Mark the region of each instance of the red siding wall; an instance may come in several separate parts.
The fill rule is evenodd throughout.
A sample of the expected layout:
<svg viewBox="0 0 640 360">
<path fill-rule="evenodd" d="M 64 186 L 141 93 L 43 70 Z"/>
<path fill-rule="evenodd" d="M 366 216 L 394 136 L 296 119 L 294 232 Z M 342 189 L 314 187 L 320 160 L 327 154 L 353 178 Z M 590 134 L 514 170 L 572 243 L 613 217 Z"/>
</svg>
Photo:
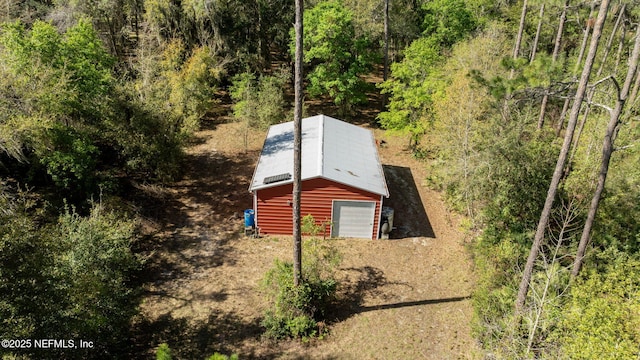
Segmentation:
<svg viewBox="0 0 640 360">
<path fill-rule="evenodd" d="M 363 200 L 376 202 L 374 228 L 371 238 L 376 240 L 379 227 L 380 204 L 381 196 L 379 195 L 321 178 L 307 180 L 302 182 L 301 213 L 303 217 L 308 214 L 313 215 L 317 224 L 331 221 L 332 205 L 332 200 Z M 260 228 L 260 234 L 274 234 L 291 235 L 293 231 L 292 220 L 292 184 L 287 184 L 256 191 L 256 226 Z M 326 225 L 326 236 L 330 235 L 330 225 Z"/>
</svg>

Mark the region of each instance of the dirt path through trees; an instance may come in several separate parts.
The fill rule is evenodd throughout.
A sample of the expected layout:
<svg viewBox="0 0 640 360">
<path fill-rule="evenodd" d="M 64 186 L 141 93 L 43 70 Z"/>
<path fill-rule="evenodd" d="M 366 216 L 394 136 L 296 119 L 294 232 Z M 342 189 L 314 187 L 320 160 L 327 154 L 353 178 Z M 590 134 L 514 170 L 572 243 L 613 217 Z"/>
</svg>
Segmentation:
<svg viewBox="0 0 640 360">
<path fill-rule="evenodd" d="M 387 141 L 380 154 L 390 186 L 391 197 L 388 202 L 396 211 L 395 230 L 390 241 L 336 240 L 336 245 L 345 256 L 340 268 L 342 290 L 346 296 L 330 324 L 330 335 L 321 340 L 273 342 L 261 338 L 260 317 L 265 304 L 258 283 L 275 258 L 292 260 L 291 237 L 248 238 L 242 235 L 242 210 L 251 207 L 251 197 L 247 189 L 265 133 L 250 133 L 247 152 L 242 150 L 242 126 L 238 123 L 213 123 L 198 133 L 195 143 L 188 148 L 187 163 L 183 179 L 168 187 L 138 185 L 146 236 L 139 251 L 147 257 L 144 301 L 133 331 L 140 355 L 149 354 L 163 341 L 169 344 L 176 358 L 203 359 L 217 351 L 228 354 L 237 353 L 243 358 L 324 359 L 447 359 L 472 358 L 477 351 L 470 333 L 472 310 L 470 297 L 473 286 L 472 264 L 464 248 L 463 234 L 458 229 L 458 219 L 446 210 L 438 194 L 424 187 L 425 167 L 402 149 L 403 139 L 388 137 L 376 129 L 376 136 Z"/>
</svg>

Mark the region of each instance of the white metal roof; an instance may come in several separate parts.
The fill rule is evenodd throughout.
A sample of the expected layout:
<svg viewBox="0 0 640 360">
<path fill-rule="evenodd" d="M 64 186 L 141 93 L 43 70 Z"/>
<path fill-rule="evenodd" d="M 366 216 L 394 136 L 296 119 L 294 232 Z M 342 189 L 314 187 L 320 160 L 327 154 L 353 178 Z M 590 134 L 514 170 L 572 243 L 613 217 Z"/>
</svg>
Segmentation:
<svg viewBox="0 0 640 360">
<path fill-rule="evenodd" d="M 384 175 L 378 155 L 374 137 L 372 131 L 323 115 L 319 115 L 302 119 L 302 180 L 320 177 L 388 197 L 388 192 Z M 249 190 L 251 191 L 291 183 L 293 179 L 286 176 L 293 173 L 293 121 L 270 126 Z"/>
</svg>

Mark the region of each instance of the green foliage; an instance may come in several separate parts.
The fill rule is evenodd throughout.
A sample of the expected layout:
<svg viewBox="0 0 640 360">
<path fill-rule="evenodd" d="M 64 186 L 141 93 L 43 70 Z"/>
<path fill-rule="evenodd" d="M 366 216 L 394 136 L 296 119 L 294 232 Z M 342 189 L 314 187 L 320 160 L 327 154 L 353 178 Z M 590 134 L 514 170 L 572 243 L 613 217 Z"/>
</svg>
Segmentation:
<svg viewBox="0 0 640 360">
<path fill-rule="evenodd" d="M 68 212 L 60 218 L 56 235 L 63 251 L 56 257 L 54 273 L 61 278 L 60 290 L 64 290 L 66 296 L 64 316 L 67 333 L 79 337 L 83 336 L 94 339 L 99 339 L 105 344 L 117 344 L 123 340 L 128 328 L 130 318 L 136 313 L 135 294 L 128 286 L 130 273 L 138 267 L 138 261 L 129 248 L 135 236 L 135 223 L 105 209 L 100 205 L 94 205 L 89 216 L 83 217 L 73 212 Z"/>
<path fill-rule="evenodd" d="M 0 182 L 0 338 L 29 338 L 39 336 L 51 336 L 55 333 L 46 334 L 50 330 L 56 330 L 59 319 L 55 319 L 58 302 L 64 299 L 64 294 L 57 294 L 51 270 L 54 265 L 53 255 L 58 251 L 58 247 L 49 234 L 41 230 L 38 225 L 39 214 L 29 215 L 33 210 L 35 203 L 24 194 L 12 194 Z"/>
<path fill-rule="evenodd" d="M 119 354 L 128 335 L 130 319 L 137 313 L 136 292 L 130 286 L 130 274 L 138 268 L 138 261 L 129 249 L 134 238 L 134 223 L 121 215 L 106 210 L 100 205 L 95 204 L 89 216 L 83 217 L 72 211 L 67 212 L 55 222 L 47 223 L 43 209 L 32 199 L 34 195 L 21 193 L 13 194 L 2 188 L 0 200 L 3 209 L 0 213 L 0 335 L 4 338 L 27 338 L 90 339 L 96 344 L 92 354 Z M 73 357 L 84 358 L 92 355 L 79 352 Z"/>
<path fill-rule="evenodd" d="M 391 77 L 379 86 L 383 93 L 390 95 L 387 111 L 380 113 L 378 120 L 382 127 L 393 132 L 410 135 L 410 144 L 417 145 L 419 139 L 433 121 L 433 107 L 434 99 L 442 91 L 446 75 L 440 71 L 445 51 L 475 30 L 477 23 L 473 15 L 467 8 L 463 1 L 431 1 L 423 4 L 422 8 L 425 15 L 423 37 L 415 40 L 404 51 L 403 61 L 391 64 Z"/>
<path fill-rule="evenodd" d="M 423 34 L 434 39 L 440 45 L 444 47 L 451 46 L 465 37 L 475 29 L 477 25 L 477 20 L 468 8 L 465 0 L 436 0 L 425 2 L 422 6 L 424 13 L 424 29 Z"/>
<path fill-rule="evenodd" d="M 276 339 L 293 337 L 294 338 L 309 337 L 323 335 L 318 333 L 317 321 L 324 320 L 328 308 L 334 299 L 338 285 L 333 272 L 340 262 L 341 257 L 337 250 L 330 244 L 330 240 L 321 240 L 314 237 L 304 240 L 302 273 L 304 277 L 298 287 L 293 285 L 293 267 L 291 263 L 278 260 L 274 261 L 274 267 L 267 272 L 262 282 L 262 286 L 271 305 L 266 311 L 262 323 L 266 330 L 265 335 Z M 315 223 L 312 216 L 308 215 L 304 217 L 307 225 Z"/>
<path fill-rule="evenodd" d="M 366 83 L 360 76 L 370 71 L 375 58 L 375 53 L 370 50 L 371 44 L 366 36 L 356 36 L 351 12 L 338 1 L 327 1 L 320 3 L 305 13 L 304 20 L 304 63 L 312 66 L 307 76 L 309 83 L 307 89 L 312 97 L 327 95 L 332 98 L 335 104 L 342 106 L 343 111 L 348 111 L 352 105 L 366 102 Z M 295 49 L 295 35 L 292 29 L 291 34 L 291 54 Z"/>
<path fill-rule="evenodd" d="M 167 343 L 163 343 L 159 345 L 157 350 L 156 351 L 156 360 L 170 360 L 172 359 L 171 350 L 168 344 Z"/>
<path fill-rule="evenodd" d="M 165 0 L 146 0 L 144 4 L 146 21 L 153 34 L 163 42 L 169 40 L 179 38 L 188 49 L 204 46 L 216 49 L 217 54 L 229 60 L 233 69 L 248 69 L 257 70 L 268 64 L 271 57 L 271 51 L 275 49 L 274 53 L 285 53 L 288 40 L 288 31 L 294 20 L 294 5 L 291 1 L 275 0 L 254 0 L 250 1 L 236 0 L 219 1 L 211 4 L 196 0 L 175 1 Z"/>
<path fill-rule="evenodd" d="M 555 165 L 555 158 L 558 151 L 551 138 L 523 141 L 512 135 L 505 135 L 505 139 L 499 144 L 490 149 L 489 157 L 494 160 L 491 168 L 483 168 L 479 176 L 484 177 L 488 180 L 481 184 L 485 198 L 483 200 L 486 204 L 484 215 L 490 227 L 502 229 L 509 231 L 522 232 L 535 228 L 542 208 L 548 187 Z"/>
<path fill-rule="evenodd" d="M 576 359 L 631 359 L 637 357 L 640 338 L 640 260 L 628 254 L 614 250 L 599 254 L 597 262 L 607 264 L 598 269 L 593 266 L 572 285 L 569 302 L 563 307 L 563 317 L 557 329 L 555 329 L 549 341 L 554 345 L 549 347 L 558 349 L 558 353 L 549 356 Z"/>
<path fill-rule="evenodd" d="M 235 118 L 245 122 L 248 127 L 254 127 L 260 129 L 265 129 L 274 124 L 284 121 L 287 115 L 285 109 L 286 103 L 284 93 L 284 89 L 289 79 L 288 71 L 283 69 L 273 76 L 265 75 L 261 75 L 258 79 L 252 74 L 247 72 L 237 75 L 232 78 L 232 84 L 229 89 L 230 96 L 234 102 L 233 110 Z"/>
<path fill-rule="evenodd" d="M 204 47 L 194 49 L 190 54 L 181 40 L 174 40 L 161 47 L 161 53 L 146 53 L 144 47 L 140 49 L 139 55 L 140 59 L 137 70 L 139 76 L 134 86 L 141 102 L 147 111 L 162 118 L 178 131 L 175 136 L 188 137 L 198 126 L 200 120 L 210 108 L 214 92 L 217 88 L 222 74 L 222 69 L 210 48 Z"/>
<path fill-rule="evenodd" d="M 291 337 L 299 337 L 314 336 L 316 331 L 316 324 L 313 318 L 314 307 L 312 303 L 312 290 L 310 284 L 303 280 L 299 286 L 294 286 L 293 281 L 293 268 L 292 264 L 276 260 L 272 269 L 267 272 L 263 281 L 263 285 L 264 289 L 269 291 L 268 296 L 273 303 L 272 307 L 265 311 L 264 319 L 261 324 L 266 328 L 265 336 L 277 339 Z"/>
<path fill-rule="evenodd" d="M 239 356 L 237 354 L 233 354 L 229 356 L 227 355 L 221 354 L 216 352 L 207 359 L 208 360 L 239 360 Z"/>
<path fill-rule="evenodd" d="M 37 148 L 40 161 L 46 168 L 47 172 L 59 188 L 68 189 L 81 190 L 90 194 L 95 181 L 95 176 L 96 158 L 98 154 L 98 148 L 92 144 L 87 136 L 79 133 L 72 128 L 57 125 L 49 129 L 45 137 L 51 142 L 43 147 Z"/>
<path fill-rule="evenodd" d="M 63 103 L 56 106 L 60 110 L 66 110 L 61 114 L 55 114 L 63 118 L 78 117 L 87 122 L 94 122 L 97 117 L 104 112 L 113 81 L 111 74 L 113 60 L 103 47 L 101 42 L 91 24 L 87 19 L 80 19 L 77 24 L 70 28 L 61 36 L 50 23 L 36 21 L 30 30 L 26 30 L 22 23 L 17 22 L 5 24 L 0 42 L 4 48 L 3 58 L 10 66 L 11 71 L 17 74 L 24 73 L 37 78 L 38 74 L 50 68 L 58 79 L 69 79 L 66 83 L 66 96 L 59 100 Z"/>
<path fill-rule="evenodd" d="M 172 360 L 171 350 L 168 344 L 163 343 L 158 346 L 156 353 L 156 360 Z M 236 353 L 229 356 L 216 352 L 205 360 L 239 360 L 239 357 Z"/>
<path fill-rule="evenodd" d="M 416 143 L 431 121 L 431 115 L 430 111 L 433 102 L 432 98 L 439 90 L 442 84 L 434 81 L 439 78 L 439 71 L 436 65 L 441 61 L 440 50 L 432 38 L 422 38 L 413 42 L 405 51 L 402 62 L 391 64 L 391 78 L 379 85 L 382 93 L 389 94 L 390 98 L 387 111 L 380 113 L 378 119 L 381 126 L 387 130 L 403 134 L 410 134 L 412 140 Z"/>
</svg>

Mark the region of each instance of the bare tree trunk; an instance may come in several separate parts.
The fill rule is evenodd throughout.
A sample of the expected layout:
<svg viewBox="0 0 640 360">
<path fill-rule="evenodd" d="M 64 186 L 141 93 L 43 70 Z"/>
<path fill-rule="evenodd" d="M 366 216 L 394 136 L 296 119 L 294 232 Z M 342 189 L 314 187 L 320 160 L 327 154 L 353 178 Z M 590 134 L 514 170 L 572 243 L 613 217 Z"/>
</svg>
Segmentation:
<svg viewBox="0 0 640 360">
<path fill-rule="evenodd" d="M 583 116 L 578 126 L 578 130 L 574 139 L 573 147 L 569 159 L 569 164 L 571 164 L 577 151 L 579 141 L 586 122 L 588 118 L 590 111 L 592 99 L 595 94 L 595 87 L 588 91 L 587 96 L 587 103 L 585 107 Z M 609 54 L 611 49 L 614 38 L 623 16 L 626 5 L 624 3 L 621 8 L 613 29 L 611 34 L 608 40 L 597 72 L 595 77 L 600 77 L 603 71 Z M 571 168 L 567 168 L 564 173 L 567 175 Z"/>
<path fill-rule="evenodd" d="M 546 199 L 536 231 L 533 243 L 525 267 L 519 289 L 515 305 L 516 313 L 521 314 L 526 301 L 530 281 L 532 276 L 534 264 L 544 237 L 546 228 L 548 224 L 552 208 L 557 191 L 563 172 L 571 144 L 574 131 L 579 113 L 591 72 L 609 5 L 609 0 L 602 0 L 599 11 L 585 64 L 579 81 L 574 103 L 572 107 L 564 140 L 548 191 Z"/>
<path fill-rule="evenodd" d="M 555 63 L 559 55 L 561 44 L 562 36 L 566 19 L 566 15 L 570 0 L 565 0 L 564 6 L 559 21 L 558 29 L 556 35 L 553 53 L 552 56 L 552 62 Z M 549 96 L 548 87 L 545 91 L 542 101 L 541 106 L 537 127 L 538 130 L 542 129 L 544 123 L 544 119 L 546 112 L 546 108 L 548 101 Z M 541 21 L 542 19 L 542 13 L 541 15 Z"/>
<path fill-rule="evenodd" d="M 634 75 L 636 74 L 640 52 L 640 26 L 637 27 L 636 38 L 626 78 L 622 88 L 618 90 L 618 99 L 615 107 L 610 113 L 610 118 L 604 138 L 602 152 L 601 166 L 596 189 L 594 193 L 580 240 L 575 261 L 572 271 L 572 277 L 576 277 L 580 272 L 591 232 L 604 188 L 608 172 L 611 157 L 614 150 L 614 144 L 621 122 L 620 118 L 626 102 Z"/>
<path fill-rule="evenodd" d="M 383 78 L 386 82 L 388 76 L 388 72 L 389 54 L 388 56 L 389 48 L 389 0 L 384 0 L 384 61 Z"/>
<path fill-rule="evenodd" d="M 383 80 L 386 81 L 388 77 L 389 57 L 389 0 L 384 0 L 384 61 L 383 76 Z M 388 94 L 384 93 L 383 96 L 381 109 L 383 112 L 387 103 Z"/>
<path fill-rule="evenodd" d="M 583 33 L 583 37 L 578 57 L 574 67 L 573 74 L 577 73 L 585 52 L 590 31 L 593 24 L 593 15 L 595 11 L 595 7 L 598 1 L 599 0 L 595 0 L 591 3 L 590 12 L 585 25 L 586 25 Z M 556 135 L 559 136 L 564 123 L 564 116 L 561 116 L 559 120 L 556 132 Z M 563 109 L 568 108 L 569 103 L 571 99 L 568 96 L 564 104 Z"/>
<path fill-rule="evenodd" d="M 524 29 L 527 11 L 527 0 L 523 0 L 523 4 L 519 27 L 514 46 L 513 54 L 512 57 L 514 61 L 518 58 L 520 51 Z M 511 94 L 506 94 L 506 95 L 503 101 L 502 114 L 502 118 L 506 121 L 509 117 L 509 102 L 511 98 Z M 509 75 L 509 80 L 513 79 L 516 69 L 512 68 Z"/>
<path fill-rule="evenodd" d="M 524 29 L 527 11 L 527 0 L 524 0 L 521 15 L 518 32 L 517 35 L 513 53 L 513 58 L 515 61 L 519 55 Z"/>
<path fill-rule="evenodd" d="M 530 57 L 530 62 L 534 62 L 539 40 L 539 38 L 542 26 L 543 18 L 544 14 L 545 4 L 543 3 L 540 8 L 539 19 L 533 45 L 532 47 L 532 51 Z"/>
<path fill-rule="evenodd" d="M 586 22 L 586 26 L 584 32 L 581 46 L 577 61 L 574 68 L 574 73 L 577 72 L 582 61 L 587 44 L 590 30 L 593 23 L 593 15 L 595 11 L 595 7 L 599 0 L 594 0 L 591 5 L 590 12 Z"/>
<path fill-rule="evenodd" d="M 293 186 L 293 243 L 294 281 L 294 285 L 297 286 L 301 283 L 302 275 L 302 252 L 301 215 L 300 204 L 301 206 L 301 168 L 302 120 L 302 106 L 303 98 L 302 89 L 303 66 L 302 62 L 303 58 L 303 0 L 295 0 L 295 7 L 296 14 L 295 27 L 296 40 L 295 61 L 295 71 L 294 88 L 295 94 L 294 117 L 294 163 Z"/>
<path fill-rule="evenodd" d="M 633 89 L 629 98 L 630 103 L 631 101 L 632 106 L 634 105 L 637 99 L 637 94 L 640 87 L 640 70 L 636 76 L 636 81 L 635 81 Z"/>
<path fill-rule="evenodd" d="M 557 263 L 559 251 L 563 242 L 565 234 L 570 231 L 569 230 L 577 216 L 576 206 L 574 204 L 572 200 L 565 208 L 565 214 L 562 218 L 562 226 L 560 230 L 554 252 L 550 263 L 544 262 L 546 275 L 546 281 L 540 301 L 535 311 L 535 318 L 529 333 L 529 337 L 527 347 L 526 354 L 529 354 L 533 349 L 535 335 L 540 323 L 541 318 L 546 304 L 546 297 L 549 292 L 549 288 L 553 277 L 557 276 L 557 272 L 553 274 L 555 264 Z"/>
</svg>

